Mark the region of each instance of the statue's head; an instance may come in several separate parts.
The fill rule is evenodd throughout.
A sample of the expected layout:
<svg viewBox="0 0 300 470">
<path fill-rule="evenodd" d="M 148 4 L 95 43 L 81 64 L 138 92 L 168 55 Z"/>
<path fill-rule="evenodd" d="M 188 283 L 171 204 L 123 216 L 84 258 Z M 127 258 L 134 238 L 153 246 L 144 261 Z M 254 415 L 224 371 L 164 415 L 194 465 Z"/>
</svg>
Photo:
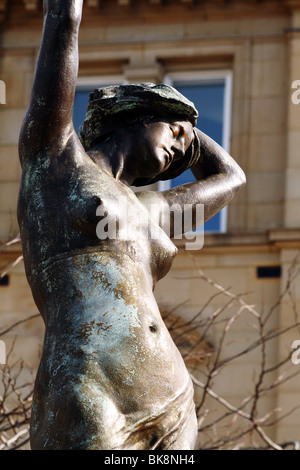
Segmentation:
<svg viewBox="0 0 300 470">
<path fill-rule="evenodd" d="M 167 85 L 155 85 L 151 83 L 142 83 L 125 85 L 111 86 L 95 90 L 89 97 L 89 101 L 85 119 L 79 130 L 79 136 L 84 148 L 88 152 L 100 141 L 106 137 L 119 127 L 132 127 L 140 124 L 166 122 L 172 123 L 181 122 L 184 129 L 190 130 L 191 137 L 189 141 L 190 143 L 181 158 L 175 159 L 167 169 L 158 175 L 147 178 L 138 178 L 132 183 L 136 186 L 141 186 L 163 180 L 174 178 L 193 165 L 199 159 L 200 147 L 197 134 L 192 131 L 197 121 L 198 113 L 193 103 L 172 87 Z"/>
</svg>

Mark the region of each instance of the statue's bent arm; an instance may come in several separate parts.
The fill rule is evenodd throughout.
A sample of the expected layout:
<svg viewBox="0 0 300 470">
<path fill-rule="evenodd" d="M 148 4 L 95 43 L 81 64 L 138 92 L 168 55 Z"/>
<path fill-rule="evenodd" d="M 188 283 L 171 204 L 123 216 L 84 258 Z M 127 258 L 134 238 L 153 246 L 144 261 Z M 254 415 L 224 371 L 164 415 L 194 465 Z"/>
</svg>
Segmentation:
<svg viewBox="0 0 300 470">
<path fill-rule="evenodd" d="M 166 227 L 172 238 L 185 232 L 196 228 L 198 224 L 197 213 L 197 205 L 203 204 L 204 208 L 204 222 L 208 220 L 212 217 L 230 202 L 241 187 L 245 185 L 246 180 L 244 172 L 231 156 L 219 145 L 212 139 L 198 129 L 196 129 L 200 143 L 200 153 L 201 157 L 198 161 L 191 169 L 197 181 L 185 184 L 165 191 L 153 193 L 149 191 L 137 193 L 138 198 L 153 212 L 153 207 L 156 207 L 159 213 L 156 217 L 163 229 Z M 185 209 L 185 205 L 189 205 L 192 209 L 191 225 L 187 227 L 186 218 L 181 218 L 182 225 L 178 224 L 174 225 L 174 220 L 181 220 L 175 217 L 177 210 L 181 212 Z"/>
<path fill-rule="evenodd" d="M 36 67 L 32 92 L 28 108 L 22 126 L 19 142 L 19 153 L 22 166 L 28 160 L 32 161 L 39 156 L 43 157 L 47 153 L 52 156 L 60 154 L 65 149 L 70 137 L 76 138 L 72 120 L 72 109 L 78 70 L 78 32 L 81 19 L 83 0 L 44 0 L 44 18 L 43 33 L 40 51 Z"/>
</svg>

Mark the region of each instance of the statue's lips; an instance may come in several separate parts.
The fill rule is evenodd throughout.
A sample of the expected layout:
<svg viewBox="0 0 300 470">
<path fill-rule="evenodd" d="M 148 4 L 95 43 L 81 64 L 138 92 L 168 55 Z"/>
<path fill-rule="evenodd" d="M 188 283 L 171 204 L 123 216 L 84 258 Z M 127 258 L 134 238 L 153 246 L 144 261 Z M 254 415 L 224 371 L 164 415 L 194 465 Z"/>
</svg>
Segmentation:
<svg viewBox="0 0 300 470">
<path fill-rule="evenodd" d="M 182 157 L 181 153 L 180 155 L 174 153 L 170 151 L 165 147 L 163 147 L 163 148 L 165 152 L 165 159 L 166 163 L 165 170 L 168 169 L 173 162 L 180 160 Z"/>
</svg>

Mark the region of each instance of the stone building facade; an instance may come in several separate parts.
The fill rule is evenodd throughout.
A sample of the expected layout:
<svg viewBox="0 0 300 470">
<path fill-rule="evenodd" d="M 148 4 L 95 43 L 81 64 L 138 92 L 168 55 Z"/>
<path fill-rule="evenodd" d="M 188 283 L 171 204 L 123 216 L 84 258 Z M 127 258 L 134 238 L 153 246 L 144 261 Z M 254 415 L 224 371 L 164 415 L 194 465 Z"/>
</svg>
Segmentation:
<svg viewBox="0 0 300 470">
<path fill-rule="evenodd" d="M 140 82 L 160 83 L 171 77 L 190 78 L 230 74 L 231 80 L 230 107 L 228 116 L 231 122 L 229 136 L 230 152 L 246 173 L 247 184 L 230 205 L 226 213 L 226 228 L 216 233 L 205 234 L 204 248 L 187 254 L 183 243 L 178 242 L 179 252 L 170 272 L 157 286 L 156 296 L 161 307 L 174 308 L 185 318 L 191 318 L 215 291 L 206 281 L 201 281 L 196 275 L 200 268 L 208 277 L 236 294 L 247 293 L 245 301 L 267 312 L 277 301 L 286 284 L 290 267 L 297 255 L 300 245 L 300 107 L 297 103 L 297 82 L 300 78 L 300 0 L 86 0 L 80 34 L 80 63 L 78 87 L 95 86 L 99 83 Z M 19 131 L 29 98 L 40 41 L 42 22 L 42 2 L 38 0 L 0 0 L 0 79 L 6 84 L 6 104 L 0 104 L 0 240 L 7 241 L 18 234 L 16 210 L 20 174 L 17 145 Z M 37 312 L 25 276 L 23 267 L 20 263 L 9 272 L 8 282 L 0 286 L 0 327 Z M 213 389 L 237 405 L 250 389 L 255 371 L 259 374 L 260 351 L 256 351 L 238 360 L 215 379 Z M 37 366 L 44 328 L 40 319 L 35 319 L 13 331 L 6 339 L 8 345 L 17 331 L 16 354 L 21 354 L 29 365 Z M 278 415 L 299 404 L 299 379 L 294 378 L 268 394 L 262 401 L 263 410 L 278 409 Z M 300 305 L 300 280 L 296 277 L 291 288 L 292 296 L 285 296 L 272 315 L 272 328 L 284 328 L 292 321 L 295 311 Z M 270 435 L 277 442 L 300 439 L 300 411 L 295 411 L 271 428 Z M 225 353 L 234 353 L 241 342 L 254 340 L 254 331 L 249 325 L 253 320 L 249 312 L 234 323 Z M 300 338 L 300 333 L 294 330 L 274 341 L 268 353 L 271 368 L 290 350 L 293 341 Z M 21 256 L 21 244 L 15 243 L 0 253 L 2 267 Z M 210 313 L 224 305 L 228 298 L 223 295 L 212 298 L 206 313 Z M 291 365 L 292 374 L 300 366 Z"/>
</svg>

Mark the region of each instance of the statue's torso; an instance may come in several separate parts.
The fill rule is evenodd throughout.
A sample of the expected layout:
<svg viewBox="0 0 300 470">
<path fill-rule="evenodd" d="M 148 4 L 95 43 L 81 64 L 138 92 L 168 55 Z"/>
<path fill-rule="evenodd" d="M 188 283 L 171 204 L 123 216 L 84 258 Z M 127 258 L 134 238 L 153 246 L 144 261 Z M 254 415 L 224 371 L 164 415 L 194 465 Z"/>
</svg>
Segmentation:
<svg viewBox="0 0 300 470">
<path fill-rule="evenodd" d="M 73 441 L 73 446 L 84 446 L 82 439 L 95 427 L 99 430 L 86 446 L 101 448 L 110 438 L 102 428 L 108 429 L 107 420 L 114 420 L 115 444 L 108 444 L 118 448 L 129 425 L 159 413 L 170 404 L 170 422 L 164 417 L 157 419 L 156 428 L 162 430 L 173 426 L 172 402 L 184 395 L 188 396 L 187 404 L 191 407 L 192 393 L 190 380 L 182 359 L 161 318 L 153 293 L 153 286 L 170 268 L 176 249 L 164 232 L 157 227 L 156 239 L 150 238 L 148 213 L 131 190 L 87 162 L 86 166 L 76 163 L 66 174 L 43 167 L 31 174 L 24 172 L 19 201 L 19 215 L 26 271 L 37 304 L 45 321 L 45 337 L 43 353 L 36 383 L 33 409 L 32 434 L 37 446 L 50 435 L 49 447 L 65 447 L 65 439 Z M 97 207 L 102 207 L 114 221 L 124 215 L 124 202 L 128 207 L 128 211 L 138 224 L 133 238 L 99 240 L 95 231 L 100 219 L 96 217 Z M 61 431 L 66 427 L 61 423 L 69 423 L 68 437 Z M 132 446 L 132 433 L 129 440 Z"/>
<path fill-rule="evenodd" d="M 53 162 L 29 165 L 24 169 L 20 191 L 18 212 L 26 270 L 30 282 L 36 280 L 35 272 L 42 270 L 53 258 L 66 253 L 84 252 L 91 247 L 118 253 L 125 253 L 142 263 L 152 278 L 154 283 L 166 275 L 170 268 L 177 250 L 167 235 L 151 218 L 148 211 L 130 188 L 99 169 L 87 156 L 85 160 L 76 161 L 76 155 L 71 161 Z M 105 217 L 101 222 L 101 215 Z"/>
</svg>

